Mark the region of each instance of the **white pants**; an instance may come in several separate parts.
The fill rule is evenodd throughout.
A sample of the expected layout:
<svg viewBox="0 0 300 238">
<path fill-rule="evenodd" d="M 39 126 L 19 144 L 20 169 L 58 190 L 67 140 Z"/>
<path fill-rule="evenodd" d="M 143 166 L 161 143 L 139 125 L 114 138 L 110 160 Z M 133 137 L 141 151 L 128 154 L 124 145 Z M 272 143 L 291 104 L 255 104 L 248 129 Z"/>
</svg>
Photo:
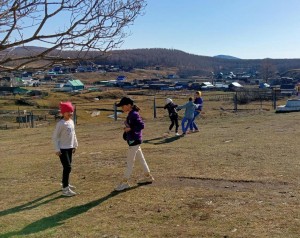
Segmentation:
<svg viewBox="0 0 300 238">
<path fill-rule="evenodd" d="M 134 164 L 136 158 L 139 159 L 140 162 L 144 171 L 144 173 L 148 173 L 150 172 L 149 168 L 145 159 L 142 151 L 140 145 L 136 145 L 134 146 L 129 146 L 129 148 L 127 154 L 126 163 L 127 161 L 127 167 L 124 174 L 125 179 L 127 180 L 129 179 L 131 175 L 133 170 Z"/>
</svg>

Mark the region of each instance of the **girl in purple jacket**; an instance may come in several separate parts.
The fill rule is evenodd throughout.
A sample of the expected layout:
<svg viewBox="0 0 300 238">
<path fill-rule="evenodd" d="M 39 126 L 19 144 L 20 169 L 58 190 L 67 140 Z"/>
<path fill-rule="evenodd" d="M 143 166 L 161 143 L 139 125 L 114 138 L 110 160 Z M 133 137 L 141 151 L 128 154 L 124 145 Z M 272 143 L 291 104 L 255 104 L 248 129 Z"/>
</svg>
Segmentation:
<svg viewBox="0 0 300 238">
<path fill-rule="evenodd" d="M 153 183 L 154 179 L 150 173 L 150 170 L 145 159 L 141 148 L 142 138 L 142 131 L 144 128 L 144 123 L 141 117 L 138 113 L 140 109 L 134 104 L 133 100 L 127 97 L 123 97 L 120 102 L 115 106 L 122 107 L 123 113 L 129 113 L 124 123 L 125 125 L 123 137 L 128 143 L 129 147 L 126 160 L 127 166 L 124 174 L 124 178 L 122 182 L 114 189 L 117 191 L 121 191 L 130 188 L 129 181 L 131 175 L 133 170 L 135 159 L 139 159 L 140 162 L 144 171 L 144 177 L 138 181 L 138 184 Z"/>
<path fill-rule="evenodd" d="M 194 104 L 198 105 L 197 106 L 197 108 L 194 113 L 194 116 L 191 122 L 190 127 L 190 131 L 193 132 L 199 132 L 199 129 L 196 123 L 195 124 L 195 119 L 199 116 L 200 116 L 202 109 L 203 104 L 203 100 L 201 96 L 201 91 L 196 91 L 198 92 L 195 92 L 194 100 Z"/>
</svg>

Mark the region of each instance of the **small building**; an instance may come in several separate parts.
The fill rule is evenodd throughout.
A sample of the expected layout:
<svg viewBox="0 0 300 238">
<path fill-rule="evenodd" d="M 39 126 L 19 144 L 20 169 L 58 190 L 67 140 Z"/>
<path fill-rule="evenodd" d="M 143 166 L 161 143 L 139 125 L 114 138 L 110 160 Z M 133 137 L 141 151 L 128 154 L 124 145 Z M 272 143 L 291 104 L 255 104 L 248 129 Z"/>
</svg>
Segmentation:
<svg viewBox="0 0 300 238">
<path fill-rule="evenodd" d="M 226 84 L 221 83 L 217 83 L 214 85 L 216 90 L 221 90 L 225 91 L 228 90 L 228 85 Z"/>
<path fill-rule="evenodd" d="M 176 82 L 174 86 L 176 90 L 177 89 L 188 89 L 189 87 L 189 82 Z"/>
<path fill-rule="evenodd" d="M 190 86 L 190 89 L 195 90 L 201 90 L 201 83 L 197 82 L 193 82 Z"/>
<path fill-rule="evenodd" d="M 156 84 L 151 84 L 147 85 L 149 86 L 149 89 L 158 90 L 162 90 L 160 89 L 165 88 L 169 86 L 168 84 L 162 83 L 154 83 Z"/>
<path fill-rule="evenodd" d="M 0 77 L 0 86 L 9 86 L 11 82 L 11 78 L 9 77 L 5 77 L 7 76 L 3 77 Z"/>
<path fill-rule="evenodd" d="M 84 89 L 84 84 L 79 80 L 68 80 L 67 83 L 63 84 L 64 83 L 56 84 L 55 86 L 52 90 L 52 91 L 61 92 L 66 92 L 79 91 Z"/>
<path fill-rule="evenodd" d="M 215 88 L 215 86 L 209 82 L 205 82 L 201 83 L 200 87 L 201 85 L 201 90 L 204 90 L 202 91 L 207 90 L 211 90 Z"/>
<path fill-rule="evenodd" d="M 169 74 L 168 76 L 167 74 L 167 79 L 175 79 L 179 78 L 177 75 L 173 74 Z"/>
<path fill-rule="evenodd" d="M 296 89 L 294 84 L 282 84 L 280 87 L 281 94 L 284 94 L 290 96 L 296 94 Z"/>
<path fill-rule="evenodd" d="M 74 79 L 72 80 L 68 80 L 68 82 L 63 86 L 66 87 L 71 87 L 71 91 L 76 91 L 85 89 L 84 88 L 84 84 L 79 80 Z"/>
<path fill-rule="evenodd" d="M 29 91 L 28 90 L 18 87 L 0 87 L 0 95 L 5 95 L 14 94 L 12 95 L 21 94 L 25 94 Z"/>
<path fill-rule="evenodd" d="M 270 85 L 266 83 L 260 83 L 259 86 L 259 88 L 263 89 L 268 88 L 270 88 Z"/>
<path fill-rule="evenodd" d="M 117 76 L 116 80 L 119 81 L 125 81 L 126 80 L 126 76 L 122 75 L 118 75 L 120 76 Z"/>
<path fill-rule="evenodd" d="M 242 88 L 243 88 L 243 86 L 237 82 L 233 82 L 229 84 L 228 87 L 229 90 L 234 91 L 238 90 Z"/>
</svg>

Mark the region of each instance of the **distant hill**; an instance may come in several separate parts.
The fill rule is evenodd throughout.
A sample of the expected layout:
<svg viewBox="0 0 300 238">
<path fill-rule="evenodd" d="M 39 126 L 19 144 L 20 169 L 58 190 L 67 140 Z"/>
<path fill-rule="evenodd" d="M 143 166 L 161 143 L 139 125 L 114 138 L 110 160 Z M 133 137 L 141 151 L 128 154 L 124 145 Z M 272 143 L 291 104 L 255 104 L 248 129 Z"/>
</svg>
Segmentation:
<svg viewBox="0 0 300 238">
<path fill-rule="evenodd" d="M 102 52 L 90 52 L 94 57 L 94 63 L 105 65 L 109 64 L 118 65 L 127 68 L 147 68 L 158 69 L 163 67 L 170 68 L 177 68 L 178 74 L 182 77 L 187 77 L 195 75 L 204 76 L 211 76 L 211 72 L 221 72 L 226 73 L 231 71 L 235 73 L 250 72 L 260 71 L 263 65 L 269 64 L 280 74 L 284 74 L 290 70 L 300 69 L 300 59 L 256 59 L 248 60 L 240 59 L 232 56 L 220 55 L 213 57 L 196 55 L 173 49 L 153 48 L 145 49 L 117 50 L 109 52 L 104 57 Z M 38 47 L 19 47 L 14 49 L 14 54 L 31 54 L 39 52 L 45 49 Z M 73 51 L 64 51 L 65 56 L 71 55 L 77 52 Z"/>
<path fill-rule="evenodd" d="M 206 76 L 211 76 L 211 72 L 217 72 L 230 73 L 228 72 L 241 73 L 246 72 L 253 73 L 260 71 L 263 66 L 267 65 L 271 65 L 274 70 L 280 74 L 288 71 L 292 69 L 296 69 L 300 68 L 300 59 L 248 59 L 230 58 L 202 56 L 191 54 L 178 50 L 170 49 L 153 48 L 149 49 L 143 49 L 123 50 L 113 51 L 111 55 L 105 61 L 115 64 L 142 68 L 159 66 L 164 67 L 178 67 L 178 74 L 182 77 L 195 75 Z M 101 63 L 100 59 L 99 63 Z"/>
<path fill-rule="evenodd" d="M 240 59 L 238 58 L 233 56 L 225 55 L 218 55 L 213 57 L 217 58 L 228 59 Z"/>
</svg>

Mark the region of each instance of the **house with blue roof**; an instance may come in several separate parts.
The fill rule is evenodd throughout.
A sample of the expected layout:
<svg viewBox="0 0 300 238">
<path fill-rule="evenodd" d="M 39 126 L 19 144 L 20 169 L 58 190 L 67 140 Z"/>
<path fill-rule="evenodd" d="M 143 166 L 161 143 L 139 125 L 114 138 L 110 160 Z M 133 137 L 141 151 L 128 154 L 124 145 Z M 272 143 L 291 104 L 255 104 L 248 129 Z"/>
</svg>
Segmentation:
<svg viewBox="0 0 300 238">
<path fill-rule="evenodd" d="M 125 81 L 126 80 L 126 76 L 122 75 L 120 75 L 117 77 L 117 81 Z"/>
</svg>

